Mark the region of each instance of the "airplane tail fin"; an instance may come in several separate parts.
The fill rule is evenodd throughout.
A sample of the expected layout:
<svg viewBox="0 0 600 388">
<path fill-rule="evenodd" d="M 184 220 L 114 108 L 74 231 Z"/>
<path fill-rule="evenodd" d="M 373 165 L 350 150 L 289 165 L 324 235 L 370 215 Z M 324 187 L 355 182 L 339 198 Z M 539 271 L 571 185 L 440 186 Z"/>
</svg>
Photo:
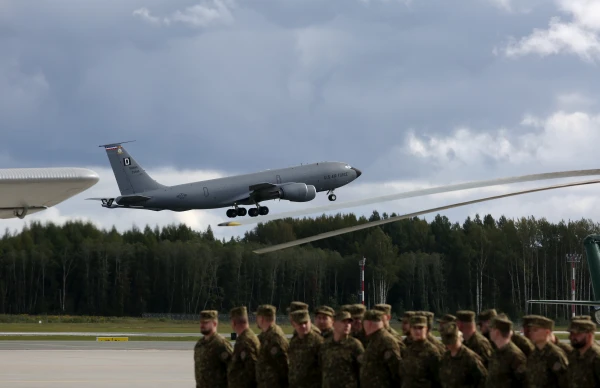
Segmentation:
<svg viewBox="0 0 600 388">
<path fill-rule="evenodd" d="M 135 160 L 122 145 L 124 142 L 118 143 L 106 144 L 98 147 L 104 147 L 117 182 L 121 195 L 130 195 L 166 187 L 157 182 L 149 176 L 140 164 L 135 161 Z"/>
</svg>

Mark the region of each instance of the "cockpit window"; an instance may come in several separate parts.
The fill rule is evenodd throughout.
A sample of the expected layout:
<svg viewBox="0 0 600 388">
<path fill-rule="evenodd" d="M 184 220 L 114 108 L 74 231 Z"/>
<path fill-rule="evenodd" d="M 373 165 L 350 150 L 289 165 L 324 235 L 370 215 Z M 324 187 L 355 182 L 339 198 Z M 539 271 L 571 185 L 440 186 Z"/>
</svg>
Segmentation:
<svg viewBox="0 0 600 388">
<path fill-rule="evenodd" d="M 344 166 L 346 169 L 350 169 L 352 167 L 350 165 L 346 165 Z"/>
</svg>

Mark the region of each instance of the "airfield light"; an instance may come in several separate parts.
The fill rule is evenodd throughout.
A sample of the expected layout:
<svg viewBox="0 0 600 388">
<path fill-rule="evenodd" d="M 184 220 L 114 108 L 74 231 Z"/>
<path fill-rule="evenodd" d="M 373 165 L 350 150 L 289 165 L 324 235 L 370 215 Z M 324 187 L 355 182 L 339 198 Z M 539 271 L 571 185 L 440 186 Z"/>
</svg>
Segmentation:
<svg viewBox="0 0 600 388">
<path fill-rule="evenodd" d="M 365 303 L 365 300 L 364 295 L 365 297 L 364 284 L 364 272 L 365 268 L 366 258 L 363 257 L 360 261 L 359 259 L 359 265 L 361 268 L 361 302 L 364 306 Z"/>
<path fill-rule="evenodd" d="M 572 254 L 566 254 L 567 263 L 568 262 L 572 263 L 571 264 L 572 273 L 571 286 L 571 291 L 572 301 L 576 301 L 575 292 L 575 287 L 576 271 L 575 269 L 576 263 L 580 262 L 581 260 L 582 255 L 580 254 L 570 253 Z M 571 307 L 572 313 L 572 317 L 576 316 L 575 315 L 575 305 L 574 303 Z"/>
</svg>

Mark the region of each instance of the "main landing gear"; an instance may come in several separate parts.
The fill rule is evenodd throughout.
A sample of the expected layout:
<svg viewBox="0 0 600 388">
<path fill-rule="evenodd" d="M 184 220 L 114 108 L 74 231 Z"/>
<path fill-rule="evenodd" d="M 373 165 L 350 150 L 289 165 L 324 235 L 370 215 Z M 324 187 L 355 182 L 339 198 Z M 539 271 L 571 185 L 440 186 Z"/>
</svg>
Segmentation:
<svg viewBox="0 0 600 388">
<path fill-rule="evenodd" d="M 226 215 L 230 218 L 234 218 L 238 216 L 242 217 L 247 214 L 251 217 L 255 217 L 259 215 L 268 215 L 269 211 L 268 207 L 256 205 L 258 206 L 256 208 L 252 208 L 247 211 L 245 208 L 236 206 L 235 209 L 231 209 L 227 210 Z"/>
<path fill-rule="evenodd" d="M 329 196 L 328 194 L 328 198 L 330 201 L 334 201 L 336 200 L 336 196 L 333 192 L 333 190 L 329 190 L 328 192 Z"/>
</svg>

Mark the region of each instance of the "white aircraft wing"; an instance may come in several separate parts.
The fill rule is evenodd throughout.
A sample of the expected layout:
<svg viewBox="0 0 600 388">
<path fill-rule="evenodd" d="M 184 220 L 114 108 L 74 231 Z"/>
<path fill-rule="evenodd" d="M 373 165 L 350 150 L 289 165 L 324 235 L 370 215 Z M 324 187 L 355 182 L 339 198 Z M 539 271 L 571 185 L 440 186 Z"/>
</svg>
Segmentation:
<svg viewBox="0 0 600 388">
<path fill-rule="evenodd" d="M 398 193 L 375 197 L 337 203 L 312 208 L 267 215 L 220 223 L 219 226 L 236 226 L 267 222 L 267 221 L 292 217 L 295 217 L 353 207 L 361 206 L 395 200 L 449 192 L 507 184 L 518 183 L 542 180 L 566 178 L 584 176 L 591 176 L 600 175 L 600 169 L 591 169 L 587 170 L 576 170 L 536 174 L 469 182 Z"/>
<path fill-rule="evenodd" d="M 254 251 L 254 253 L 262 254 L 279 250 L 331 237 L 373 227 L 398 221 L 404 219 L 411 218 L 429 213 L 437 212 L 448 209 L 472 204 L 487 201 L 525 194 L 530 193 L 566 187 L 579 186 L 600 183 L 600 179 L 594 180 L 574 182 L 542 187 L 531 189 L 518 191 L 505 194 L 482 198 L 424 210 L 389 218 L 387 219 L 374 221 L 354 226 L 331 231 L 323 233 L 313 236 L 296 240 L 259 249 Z"/>
<path fill-rule="evenodd" d="M 22 218 L 29 214 L 35 213 L 56 205 L 71 197 L 84 191 L 96 184 L 99 180 L 98 174 L 92 170 L 81 168 L 28 168 L 0 169 L 0 218 L 5 219 L 17 217 Z"/>
</svg>

